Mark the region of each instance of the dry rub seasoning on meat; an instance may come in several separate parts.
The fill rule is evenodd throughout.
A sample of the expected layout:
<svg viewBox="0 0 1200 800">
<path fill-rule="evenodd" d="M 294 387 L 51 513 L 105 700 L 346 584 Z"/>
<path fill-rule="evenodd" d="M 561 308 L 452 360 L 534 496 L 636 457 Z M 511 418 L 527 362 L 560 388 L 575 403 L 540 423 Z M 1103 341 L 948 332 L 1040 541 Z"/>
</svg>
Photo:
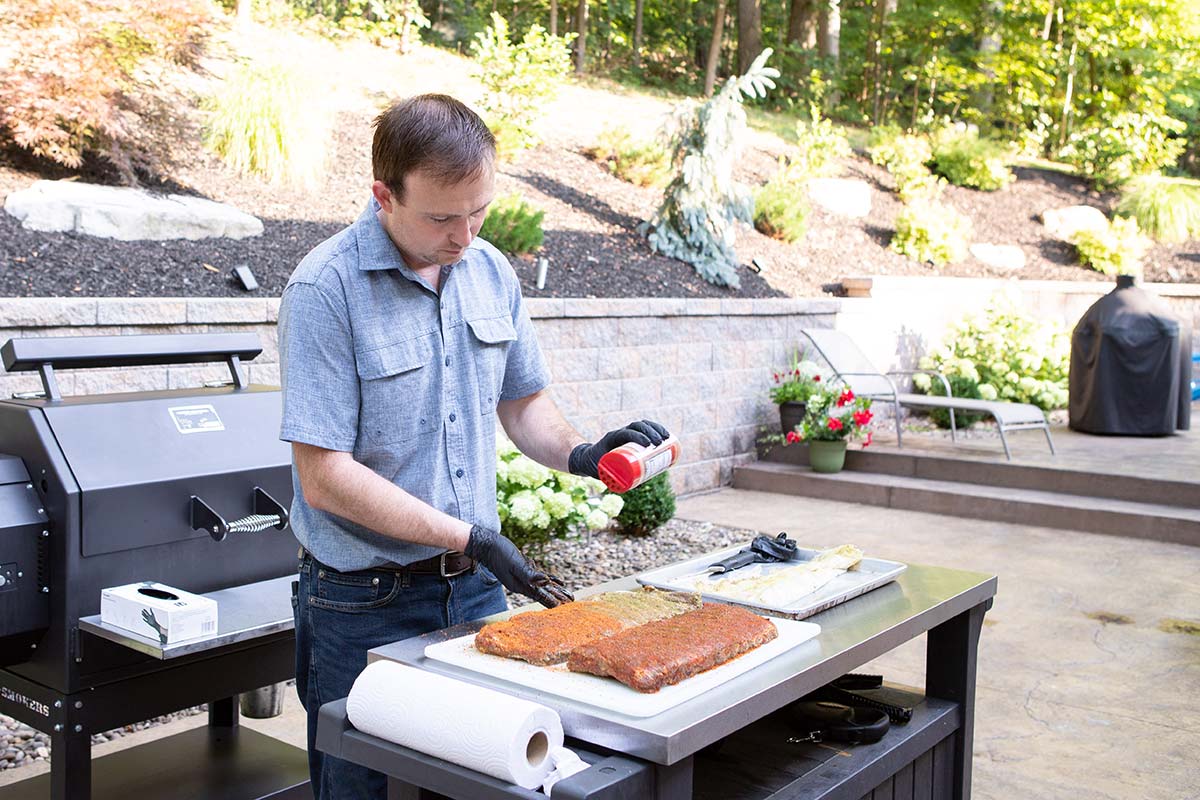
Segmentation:
<svg viewBox="0 0 1200 800">
<path fill-rule="evenodd" d="M 778 634 L 775 624 L 743 608 L 721 604 L 705 604 L 700 609 L 666 619 L 648 623 L 571 650 L 567 667 L 573 671 L 612 677 L 640 692 L 654 692 L 711 668 L 727 662 L 776 638 Z"/>
<path fill-rule="evenodd" d="M 545 665 L 563 662 L 574 648 L 644 623 L 665 618 L 699 608 L 702 603 L 698 594 L 679 592 L 666 592 L 646 587 L 636 591 L 611 592 L 552 608 L 518 614 L 507 620 L 486 625 L 476 636 L 474 646 L 481 652 L 528 661 L 533 664 Z"/>
</svg>

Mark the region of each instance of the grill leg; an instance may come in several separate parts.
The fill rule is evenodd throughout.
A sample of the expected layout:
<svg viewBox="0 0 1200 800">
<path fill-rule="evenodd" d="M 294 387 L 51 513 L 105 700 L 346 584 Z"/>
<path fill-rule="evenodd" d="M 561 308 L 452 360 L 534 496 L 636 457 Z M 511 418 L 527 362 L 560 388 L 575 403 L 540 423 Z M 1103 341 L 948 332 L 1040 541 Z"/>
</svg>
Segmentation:
<svg viewBox="0 0 1200 800">
<path fill-rule="evenodd" d="M 239 711 L 237 702 L 238 698 L 234 696 L 213 701 L 209 703 L 209 727 L 215 727 L 236 728 L 239 723 Z"/>
<path fill-rule="evenodd" d="M 962 724 L 954 735 L 953 780 L 950 796 L 954 800 L 969 800 L 971 793 L 973 734 L 978 645 L 984 616 L 993 602 L 989 599 L 932 629 L 928 632 L 926 663 L 926 695 L 960 703 Z"/>
<path fill-rule="evenodd" d="M 85 730 L 75 733 L 74 724 L 68 723 L 61 730 L 50 734 L 52 751 L 50 800 L 89 800 L 91 796 L 91 753 L 90 734 Z"/>
</svg>

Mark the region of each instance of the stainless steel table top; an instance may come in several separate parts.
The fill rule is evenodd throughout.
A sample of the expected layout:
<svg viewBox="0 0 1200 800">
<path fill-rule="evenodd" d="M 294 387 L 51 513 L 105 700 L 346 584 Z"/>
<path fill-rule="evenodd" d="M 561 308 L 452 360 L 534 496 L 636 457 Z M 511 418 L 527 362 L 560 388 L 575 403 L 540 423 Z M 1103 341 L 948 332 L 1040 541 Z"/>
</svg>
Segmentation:
<svg viewBox="0 0 1200 800">
<path fill-rule="evenodd" d="M 492 617 L 370 650 L 370 659 L 388 659 L 487 686 L 542 703 L 559 711 L 567 736 L 669 766 L 729 734 L 992 597 L 996 593 L 997 579 L 986 574 L 911 564 L 898 580 L 808 618 L 822 627 L 820 636 L 706 693 L 655 716 L 635 718 L 512 684 L 499 684 L 489 677 L 424 658 L 426 645 L 474 633 Z M 630 577 L 600 585 L 582 594 L 639 588 L 635 579 Z"/>
<path fill-rule="evenodd" d="M 81 618 L 79 624 L 80 629 L 163 660 L 203 651 L 277 632 L 291 630 L 294 626 L 290 584 L 295 579 L 292 575 L 278 578 L 217 591 L 203 595 L 216 601 L 218 629 L 214 635 L 185 640 L 164 645 L 157 640 L 127 630 L 103 623 L 99 614 Z"/>
</svg>

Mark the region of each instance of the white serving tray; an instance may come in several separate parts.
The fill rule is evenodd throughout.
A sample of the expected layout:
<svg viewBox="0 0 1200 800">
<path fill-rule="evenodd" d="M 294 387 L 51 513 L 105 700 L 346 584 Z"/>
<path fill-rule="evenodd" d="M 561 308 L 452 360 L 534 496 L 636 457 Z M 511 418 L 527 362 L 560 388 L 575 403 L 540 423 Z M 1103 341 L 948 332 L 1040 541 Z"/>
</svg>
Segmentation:
<svg viewBox="0 0 1200 800">
<path fill-rule="evenodd" d="M 818 624 L 785 620 L 772 620 L 780 633 L 777 638 L 731 661 L 654 693 L 641 693 L 613 679 L 569 671 L 565 664 L 538 666 L 517 660 L 480 652 L 473 647 L 474 634 L 427 646 L 424 652 L 425 657 L 487 677 L 489 686 L 498 680 L 634 717 L 650 717 L 693 698 L 815 637 L 821 631 Z"/>
<path fill-rule="evenodd" d="M 906 569 L 906 565 L 899 562 L 864 557 L 857 567 L 840 575 L 816 591 L 797 599 L 793 604 L 783 607 L 768 606 L 715 593 L 700 592 L 706 600 L 739 605 L 758 612 L 798 620 L 835 606 L 894 580 Z M 750 542 L 640 574 L 634 577 L 640 583 L 662 589 L 677 591 L 697 591 L 693 588 L 675 583 L 677 579 L 703 571 L 706 567 L 749 547 Z M 756 564 L 742 569 L 756 569 L 767 573 L 786 568 L 794 562 Z M 822 551 L 813 549 L 797 548 L 801 561 L 810 560 Z M 729 577 L 729 573 L 717 576 L 717 580 Z"/>
</svg>

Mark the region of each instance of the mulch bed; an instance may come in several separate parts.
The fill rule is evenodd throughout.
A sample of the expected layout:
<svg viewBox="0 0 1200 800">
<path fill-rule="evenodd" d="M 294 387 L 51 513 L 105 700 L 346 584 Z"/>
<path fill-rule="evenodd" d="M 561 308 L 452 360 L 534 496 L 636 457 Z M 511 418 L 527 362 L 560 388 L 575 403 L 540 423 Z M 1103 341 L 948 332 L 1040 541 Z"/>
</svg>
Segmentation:
<svg viewBox="0 0 1200 800">
<path fill-rule="evenodd" d="M 949 186 L 944 198 L 974 221 L 974 241 L 1021 246 L 1029 262 L 1018 274 L 995 269 L 973 259 L 941 268 L 914 262 L 887 249 L 899 203 L 887 172 L 860 157 L 845 161 L 845 176 L 861 178 L 876 187 L 872 212 L 866 220 L 849 220 L 813 208 L 806 239 L 792 246 L 746 229 L 738 238 L 737 251 L 745 266 L 757 260 L 762 274 L 742 268 L 740 290 L 715 287 L 701 279 L 689 265 L 653 253 L 635 228 L 658 206 L 659 192 L 622 182 L 582 153 L 585 143 L 559 137 L 500 169 L 498 192 L 517 190 L 546 213 L 543 256 L 548 262 L 546 287 L 537 290 L 535 257 L 512 259 L 528 297 L 752 297 L 815 296 L 845 276 L 878 274 L 1108 281 L 1107 277 L 1076 265 L 1071 247 L 1047 238 L 1037 216 L 1044 209 L 1086 202 L 1108 210 L 1114 198 L 1096 194 L 1080 179 L 1050 171 L 1020 168 L 1016 184 L 992 194 Z M 330 170 L 320 188 L 310 191 L 278 187 L 233 175 L 214 157 L 201 151 L 189 154 L 166 188 L 224 201 L 262 218 L 264 235 L 244 240 L 129 242 L 23 230 L 14 218 L 0 213 L 0 295 L 18 296 L 245 296 L 229 275 L 234 265 L 249 264 L 261 287 L 254 296 L 278 296 L 299 260 L 315 245 L 355 219 L 369 198 L 369 116 L 345 111 L 336 126 Z M 1200 282 L 1200 243 L 1155 246 L 1146 258 L 1146 281 Z M 766 181 L 781 150 L 757 135 L 740 160 L 737 177 L 747 183 Z M 64 171 L 0 156 L 0 197 L 40 177 L 62 177 Z"/>
</svg>

